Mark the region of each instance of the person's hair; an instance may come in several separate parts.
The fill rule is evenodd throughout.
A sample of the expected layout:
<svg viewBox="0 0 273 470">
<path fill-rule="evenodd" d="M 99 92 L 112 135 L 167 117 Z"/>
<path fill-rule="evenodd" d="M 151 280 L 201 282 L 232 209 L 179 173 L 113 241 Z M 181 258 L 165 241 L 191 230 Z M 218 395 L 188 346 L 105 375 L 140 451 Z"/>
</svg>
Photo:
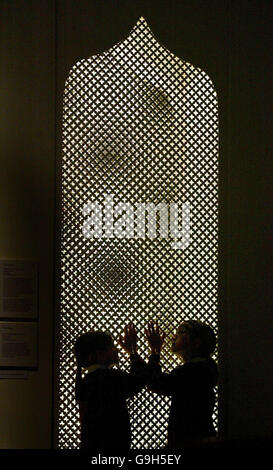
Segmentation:
<svg viewBox="0 0 273 470">
<path fill-rule="evenodd" d="M 90 355 L 96 357 L 96 353 L 99 351 L 105 351 L 110 348 L 113 344 L 113 340 L 111 334 L 107 332 L 101 331 L 90 331 L 92 332 L 85 333 L 78 337 L 75 342 L 74 350 L 78 367 L 88 367 L 92 362 L 92 358 L 90 361 Z"/>
<path fill-rule="evenodd" d="M 214 330 L 207 324 L 198 320 L 187 320 L 182 323 L 183 327 L 187 328 L 191 338 L 198 338 L 199 341 L 198 352 L 199 353 L 204 356 L 210 356 L 214 351 L 216 347 L 216 336 Z"/>
</svg>

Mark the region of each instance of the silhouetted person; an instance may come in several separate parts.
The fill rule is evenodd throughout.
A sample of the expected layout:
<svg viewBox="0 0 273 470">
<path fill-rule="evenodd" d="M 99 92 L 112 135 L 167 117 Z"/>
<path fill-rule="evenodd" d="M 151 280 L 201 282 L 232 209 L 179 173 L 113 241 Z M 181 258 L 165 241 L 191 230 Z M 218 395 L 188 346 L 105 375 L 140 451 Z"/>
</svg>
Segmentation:
<svg viewBox="0 0 273 470">
<path fill-rule="evenodd" d="M 172 397 L 168 425 L 168 441 L 167 448 L 175 449 L 185 445 L 190 442 L 195 442 L 216 435 L 213 423 L 212 416 L 215 403 L 215 395 L 214 388 L 217 382 L 218 373 L 216 364 L 211 357 L 216 345 L 216 337 L 211 327 L 194 319 L 182 323 L 172 340 L 172 352 L 179 356 L 183 361 L 182 365 L 175 368 L 169 373 L 163 373 L 160 364 L 160 353 L 165 337 L 165 333 L 160 334 L 158 324 L 153 322 L 149 323 L 145 331 L 152 353 L 149 360 L 149 369 L 148 388 L 158 394 Z"/>
<path fill-rule="evenodd" d="M 111 367 L 118 364 L 118 351 L 110 334 L 102 331 L 91 331 L 80 336 L 75 343 L 75 352 L 77 363 L 77 372 L 75 392 L 80 411 L 81 433 L 81 448 L 94 451 L 111 450 L 129 450 L 131 442 L 131 434 L 128 410 L 126 403 L 126 399 L 137 394 L 145 386 L 145 373 L 147 369 L 147 365 L 137 353 L 137 338 L 134 326 L 130 324 L 125 327 L 124 337 L 120 336 L 119 343 L 130 356 L 131 360 L 131 368 L 129 373 Z M 86 375 L 82 378 L 82 368 L 86 369 Z"/>
</svg>

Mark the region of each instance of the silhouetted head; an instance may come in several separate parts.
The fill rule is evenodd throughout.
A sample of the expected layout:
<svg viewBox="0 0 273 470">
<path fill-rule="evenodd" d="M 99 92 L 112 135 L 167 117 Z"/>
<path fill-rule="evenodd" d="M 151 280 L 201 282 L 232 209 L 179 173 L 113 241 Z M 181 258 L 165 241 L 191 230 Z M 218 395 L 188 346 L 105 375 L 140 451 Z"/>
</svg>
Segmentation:
<svg viewBox="0 0 273 470">
<path fill-rule="evenodd" d="M 102 331 L 90 331 L 92 332 L 85 333 L 76 339 L 74 350 L 78 366 L 85 368 L 92 364 L 99 364 L 108 366 L 112 364 L 118 364 L 118 350 L 114 343 L 113 339 L 110 333 Z"/>
<path fill-rule="evenodd" d="M 189 320 L 182 323 L 177 330 L 172 342 L 172 352 L 173 352 L 181 356 L 184 360 L 188 360 L 192 358 L 200 356 L 205 357 L 209 357 L 214 352 L 216 345 L 216 336 L 212 328 L 208 325 L 200 321 L 196 320 Z"/>
</svg>

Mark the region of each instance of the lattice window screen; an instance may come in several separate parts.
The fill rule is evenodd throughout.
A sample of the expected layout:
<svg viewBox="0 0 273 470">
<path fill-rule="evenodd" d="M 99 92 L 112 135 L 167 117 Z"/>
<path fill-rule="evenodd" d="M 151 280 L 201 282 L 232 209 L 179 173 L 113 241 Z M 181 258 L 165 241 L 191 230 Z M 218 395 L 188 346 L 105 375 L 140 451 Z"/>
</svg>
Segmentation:
<svg viewBox="0 0 273 470">
<path fill-rule="evenodd" d="M 62 448 L 75 448 L 79 446 L 79 417 L 74 395 L 75 363 L 73 353 L 73 344 L 77 336 L 93 327 L 109 330 L 117 338 L 126 322 L 133 320 L 139 332 L 140 354 L 147 359 L 147 347 L 144 337 L 144 327 L 149 319 L 157 319 L 170 336 L 183 319 L 195 318 L 205 320 L 217 330 L 217 210 L 218 123 L 216 94 L 210 79 L 203 71 L 176 57 L 157 42 L 143 18 L 140 19 L 128 38 L 102 54 L 77 62 L 70 72 L 65 86 L 63 116 L 62 207 L 63 212 L 61 257 L 62 271 L 61 295 L 59 396 L 60 404 L 59 412 L 58 445 Z M 82 209 L 87 202 L 97 202 L 103 207 L 106 195 L 112 195 L 115 207 L 119 202 L 128 202 L 134 210 L 140 202 L 160 203 L 189 202 L 191 214 L 191 242 L 185 250 L 172 248 L 170 235 L 140 238 L 127 231 L 127 238 L 119 237 L 117 231 L 110 238 L 106 236 L 111 220 L 104 220 L 103 238 L 84 238 L 82 229 L 86 217 Z M 133 428 L 133 448 L 159 448 L 165 445 L 170 400 L 145 390 L 128 402 Z M 170 370 L 179 363 L 170 352 L 169 339 L 163 351 L 163 370 Z M 127 370 L 129 366 L 128 358 L 121 352 L 121 368 Z"/>
</svg>

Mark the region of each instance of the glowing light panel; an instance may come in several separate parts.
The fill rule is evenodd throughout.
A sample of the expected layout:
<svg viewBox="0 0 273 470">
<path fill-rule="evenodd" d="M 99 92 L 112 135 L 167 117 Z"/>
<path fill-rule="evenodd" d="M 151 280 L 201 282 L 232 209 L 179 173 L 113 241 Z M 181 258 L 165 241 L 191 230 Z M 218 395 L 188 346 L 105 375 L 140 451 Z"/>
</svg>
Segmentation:
<svg viewBox="0 0 273 470">
<path fill-rule="evenodd" d="M 157 42 L 144 19 L 140 19 L 127 39 L 104 53 L 80 61 L 71 69 L 65 85 L 63 109 L 62 207 L 61 288 L 59 403 L 58 444 L 60 448 L 77 448 L 79 444 L 79 422 L 78 409 L 74 399 L 75 362 L 73 354 L 73 345 L 76 337 L 91 328 L 100 328 L 110 331 L 116 340 L 126 322 L 133 320 L 139 332 L 139 348 L 141 356 L 148 359 L 148 349 L 144 337 L 144 329 L 149 319 L 157 319 L 170 337 L 182 320 L 192 318 L 204 320 L 217 329 L 217 200 L 218 132 L 217 97 L 211 80 L 202 70 L 178 58 Z M 85 238 L 82 230 L 87 217 L 83 209 L 89 202 L 98 204 L 97 221 L 107 195 L 112 197 L 115 208 L 120 204 L 120 216 L 134 217 L 140 203 L 166 204 L 187 202 L 190 206 L 190 242 L 186 249 L 173 249 L 169 233 L 164 237 L 157 233 L 156 237 L 138 236 L 131 231 L 126 232 L 126 219 L 111 219 L 111 208 L 104 213 L 104 225 L 100 236 Z M 133 448 L 159 448 L 165 445 L 170 400 L 145 390 L 128 402 L 133 428 Z M 163 370 L 170 370 L 179 363 L 170 353 L 170 341 L 167 339 L 162 356 Z M 128 370 L 129 360 L 121 352 L 121 369 Z M 112 230 L 113 224 L 120 223 L 120 237 Z"/>
</svg>

